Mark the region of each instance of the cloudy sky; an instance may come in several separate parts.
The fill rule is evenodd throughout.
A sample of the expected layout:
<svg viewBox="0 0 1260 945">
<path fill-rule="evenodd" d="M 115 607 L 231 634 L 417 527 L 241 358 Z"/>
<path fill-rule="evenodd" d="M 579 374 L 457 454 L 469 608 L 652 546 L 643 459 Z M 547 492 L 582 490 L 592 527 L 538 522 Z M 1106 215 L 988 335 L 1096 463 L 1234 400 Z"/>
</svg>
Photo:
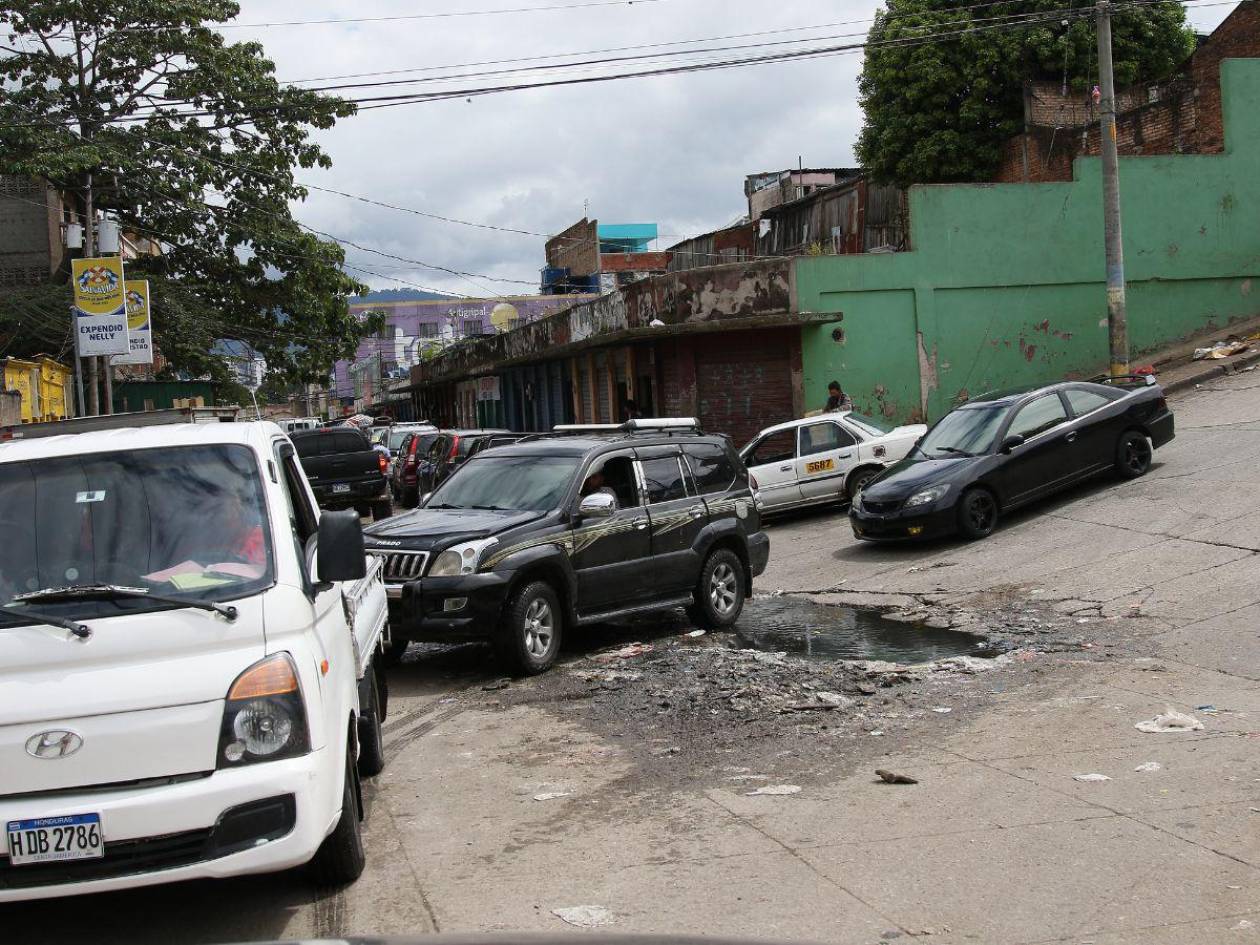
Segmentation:
<svg viewBox="0 0 1260 945">
<path fill-rule="evenodd" d="M 856 100 L 860 53 L 732 69 L 516 92 L 365 110 L 321 136 L 334 168 L 304 173 L 303 181 L 432 214 L 539 234 L 555 233 L 583 216 L 584 202 L 601 222 L 657 222 L 662 246 L 726 224 L 744 213 L 743 178 L 750 172 L 793 166 L 850 166 L 861 117 Z M 336 24 L 252 26 L 224 30 L 230 38 L 262 41 L 281 79 L 310 86 L 425 79 L 407 84 L 346 89 L 338 94 L 357 97 L 394 95 L 557 78 L 553 64 L 599 58 L 652 56 L 564 72 L 571 77 L 860 41 L 878 4 L 873 0 L 641 0 L 613 4 L 605 0 L 311 0 L 242 0 L 241 25 L 344 18 L 427 17 Z M 348 261 L 380 276 L 357 275 L 374 288 L 430 287 L 474 297 L 534 292 L 543 258 L 543 237 L 457 225 L 315 192 L 296 212 L 302 222 L 385 253 L 477 275 L 458 276 L 348 248 Z M 1197 30 L 1210 31 L 1233 5 L 1206 5 L 1189 13 Z M 762 43 L 778 45 L 722 52 L 702 50 Z M 468 75 L 531 66 L 528 73 Z M 525 12 L 476 13 L 507 8 L 536 8 Z"/>
</svg>

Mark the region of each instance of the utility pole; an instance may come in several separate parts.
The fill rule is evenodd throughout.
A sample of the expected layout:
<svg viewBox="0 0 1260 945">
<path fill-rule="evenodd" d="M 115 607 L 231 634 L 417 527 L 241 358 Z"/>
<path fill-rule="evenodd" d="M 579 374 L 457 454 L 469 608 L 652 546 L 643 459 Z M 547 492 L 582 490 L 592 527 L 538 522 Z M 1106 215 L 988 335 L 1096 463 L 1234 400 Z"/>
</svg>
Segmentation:
<svg viewBox="0 0 1260 945">
<path fill-rule="evenodd" d="M 1126 293 L 1123 254 L 1115 112 L 1115 93 L 1112 56 L 1111 29 L 1111 3 L 1107 0 L 1097 0 L 1097 34 L 1101 97 L 1100 102 L 1101 118 L 1100 131 L 1101 147 L 1108 326 L 1111 377 L 1130 374 L 1127 332 Z"/>
<path fill-rule="evenodd" d="M 93 258 L 96 254 L 96 241 L 92 183 L 92 175 L 90 171 L 85 176 L 85 197 L 84 250 L 85 258 Z M 98 370 L 98 359 L 90 356 L 87 360 L 87 376 L 88 398 L 87 412 L 91 416 L 100 416 L 100 396 Z M 76 317 L 75 331 L 77 340 L 78 322 Z"/>
</svg>

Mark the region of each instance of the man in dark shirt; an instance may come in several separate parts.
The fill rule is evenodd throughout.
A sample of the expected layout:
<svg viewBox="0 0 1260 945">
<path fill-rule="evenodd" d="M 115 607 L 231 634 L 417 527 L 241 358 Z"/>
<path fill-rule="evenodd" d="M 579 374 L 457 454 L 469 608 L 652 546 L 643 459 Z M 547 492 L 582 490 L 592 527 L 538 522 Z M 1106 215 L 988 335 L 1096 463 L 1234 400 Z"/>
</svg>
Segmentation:
<svg viewBox="0 0 1260 945">
<path fill-rule="evenodd" d="M 833 380 L 828 386 L 829 397 L 823 412 L 832 412 L 852 409 L 852 402 L 848 395 L 844 393 L 838 380 Z"/>
</svg>

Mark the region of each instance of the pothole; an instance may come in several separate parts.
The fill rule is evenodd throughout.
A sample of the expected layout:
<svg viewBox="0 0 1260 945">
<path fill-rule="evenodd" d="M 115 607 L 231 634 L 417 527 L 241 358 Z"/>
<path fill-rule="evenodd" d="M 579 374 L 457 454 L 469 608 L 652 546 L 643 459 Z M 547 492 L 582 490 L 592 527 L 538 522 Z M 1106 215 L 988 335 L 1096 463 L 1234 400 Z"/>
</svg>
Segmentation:
<svg viewBox="0 0 1260 945">
<path fill-rule="evenodd" d="M 848 660 L 874 660 L 908 664 L 921 663 L 957 656 L 996 656 L 984 637 L 956 630 L 932 628 L 920 623 L 891 620 L 875 609 L 820 604 L 792 596 L 749 600 L 733 630 L 741 645 L 759 650 L 785 652 L 804 659 L 825 661 Z"/>
</svg>

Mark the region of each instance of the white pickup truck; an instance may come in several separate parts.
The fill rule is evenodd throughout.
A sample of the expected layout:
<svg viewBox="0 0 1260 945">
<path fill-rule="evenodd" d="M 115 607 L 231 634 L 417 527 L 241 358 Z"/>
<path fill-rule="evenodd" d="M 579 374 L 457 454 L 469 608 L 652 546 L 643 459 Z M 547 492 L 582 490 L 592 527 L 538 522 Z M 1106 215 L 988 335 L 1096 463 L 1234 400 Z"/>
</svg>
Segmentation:
<svg viewBox="0 0 1260 945">
<path fill-rule="evenodd" d="M 15 440 L 0 447 L 0 902 L 103 891 L 190 879 L 272 871 L 308 864 L 316 882 L 338 884 L 354 881 L 363 869 L 361 776 L 380 772 L 386 693 L 375 657 L 385 641 L 387 612 L 379 560 L 365 558 L 359 521 L 353 512 L 320 514 L 290 441 L 274 423 L 248 422 L 132 428 Z"/>
</svg>

